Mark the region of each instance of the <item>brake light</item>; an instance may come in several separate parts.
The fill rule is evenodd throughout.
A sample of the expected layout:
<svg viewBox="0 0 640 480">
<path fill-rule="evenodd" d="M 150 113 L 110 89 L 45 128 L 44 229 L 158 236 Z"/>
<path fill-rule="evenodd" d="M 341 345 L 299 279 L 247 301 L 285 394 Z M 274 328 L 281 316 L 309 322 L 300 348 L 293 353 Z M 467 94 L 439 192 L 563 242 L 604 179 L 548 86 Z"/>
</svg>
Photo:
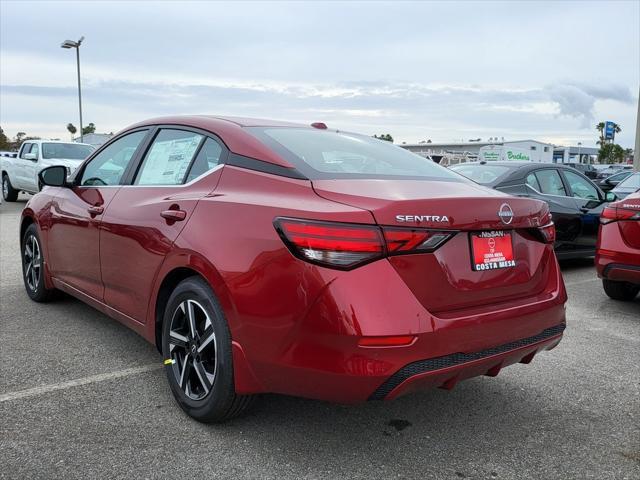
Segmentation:
<svg viewBox="0 0 640 480">
<path fill-rule="evenodd" d="M 372 225 L 353 224 L 284 218 L 275 218 L 274 226 L 290 251 L 297 257 L 308 262 L 345 270 L 391 255 L 432 252 L 456 233 L 409 228 L 391 228 Z"/>
<path fill-rule="evenodd" d="M 600 217 L 600 223 L 605 224 L 610 223 L 615 221 L 636 220 L 640 220 L 640 211 L 632 209 L 624 208 L 610 205 L 603 210 Z"/>
<path fill-rule="evenodd" d="M 383 239 L 379 227 L 365 225 L 322 222 L 284 218 L 277 218 L 274 223 L 276 229 L 287 246 L 295 256 L 309 262 L 344 269 L 349 269 L 361 264 L 383 257 L 385 251 Z"/>
<path fill-rule="evenodd" d="M 538 228 L 538 232 L 539 232 L 544 242 L 548 244 L 553 244 L 556 239 L 556 231 L 555 226 L 553 222 L 552 222 L 542 227 Z"/>
<path fill-rule="evenodd" d="M 393 228 L 383 227 L 384 236 L 389 254 L 429 252 L 434 251 L 453 235 L 451 232 L 441 232 L 421 229 L 403 228 Z"/>
</svg>

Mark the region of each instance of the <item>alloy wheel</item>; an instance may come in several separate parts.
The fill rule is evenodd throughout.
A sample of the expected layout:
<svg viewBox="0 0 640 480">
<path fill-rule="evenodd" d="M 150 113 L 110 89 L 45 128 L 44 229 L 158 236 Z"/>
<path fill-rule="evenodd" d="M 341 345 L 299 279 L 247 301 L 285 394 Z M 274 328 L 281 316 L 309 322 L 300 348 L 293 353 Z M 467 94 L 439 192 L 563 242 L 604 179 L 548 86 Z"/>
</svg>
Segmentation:
<svg viewBox="0 0 640 480">
<path fill-rule="evenodd" d="M 173 373 L 177 383 L 186 396 L 193 400 L 203 400 L 212 389 L 216 374 L 217 364 L 217 345 L 212 323 L 207 312 L 201 304 L 194 300 L 189 299 L 184 301 L 177 307 L 172 316 L 169 335 L 169 350 Z"/>
<path fill-rule="evenodd" d="M 3 197 L 6 199 L 8 197 L 9 193 L 9 189 L 7 177 L 5 175 L 2 180 L 2 185 Z"/>
<path fill-rule="evenodd" d="M 33 235 L 31 235 L 26 239 L 23 254 L 25 266 L 24 274 L 28 287 L 34 292 L 36 291 L 39 285 L 41 276 L 41 250 L 37 238 Z"/>
</svg>

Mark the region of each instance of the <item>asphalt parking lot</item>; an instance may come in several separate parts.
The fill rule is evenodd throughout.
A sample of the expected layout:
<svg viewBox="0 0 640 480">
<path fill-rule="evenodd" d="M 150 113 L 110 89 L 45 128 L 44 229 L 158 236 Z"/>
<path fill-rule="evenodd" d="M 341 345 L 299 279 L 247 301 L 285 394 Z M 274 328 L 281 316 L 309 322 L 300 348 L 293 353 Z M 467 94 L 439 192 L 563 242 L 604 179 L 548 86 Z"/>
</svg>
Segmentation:
<svg viewBox="0 0 640 480">
<path fill-rule="evenodd" d="M 123 326 L 69 296 L 48 305 L 31 302 L 25 294 L 21 276 L 17 233 L 19 214 L 26 200 L 0 206 L 0 478 L 303 478 L 538 479 L 640 479 L 640 297 L 631 303 L 618 303 L 606 297 L 589 261 L 579 261 L 562 264 L 569 295 L 567 307 L 568 326 L 563 342 L 555 350 L 541 354 L 529 365 L 517 365 L 502 371 L 497 378 L 481 377 L 460 383 L 453 391 L 436 390 L 423 392 L 388 403 L 371 403 L 351 407 L 273 395 L 262 396 L 248 415 L 221 426 L 205 426 L 190 419 L 174 404 L 155 348 Z"/>
</svg>

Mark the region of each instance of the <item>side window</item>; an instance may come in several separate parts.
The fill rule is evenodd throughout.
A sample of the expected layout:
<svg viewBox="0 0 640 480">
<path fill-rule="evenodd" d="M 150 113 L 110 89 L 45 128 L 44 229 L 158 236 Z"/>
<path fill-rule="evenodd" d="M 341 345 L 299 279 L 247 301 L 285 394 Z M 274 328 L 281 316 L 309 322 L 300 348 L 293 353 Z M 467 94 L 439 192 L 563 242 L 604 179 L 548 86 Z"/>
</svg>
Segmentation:
<svg viewBox="0 0 640 480">
<path fill-rule="evenodd" d="M 599 195 L 597 189 L 587 180 L 578 174 L 568 171 L 563 172 L 574 197 L 586 199 L 599 200 Z"/>
<path fill-rule="evenodd" d="M 188 131 L 168 129 L 162 129 L 157 135 L 145 157 L 137 175 L 134 183 L 138 185 L 177 185 L 183 183 L 187 170 L 200 143 L 203 139 L 203 135 Z"/>
<path fill-rule="evenodd" d="M 28 152 L 29 154 L 32 147 L 33 144 L 29 143 L 25 143 L 22 148 L 22 149 L 20 153 L 20 158 L 24 159 L 24 157 Z"/>
<path fill-rule="evenodd" d="M 35 155 L 35 158 L 38 159 L 39 145 L 36 143 L 32 144 L 32 145 L 30 153 Z"/>
<path fill-rule="evenodd" d="M 123 136 L 109 145 L 92 159 L 87 165 L 82 175 L 81 185 L 90 186 L 118 185 L 127 167 L 137 148 L 147 134 L 147 130 L 142 130 Z"/>
<path fill-rule="evenodd" d="M 536 172 L 535 175 L 540 186 L 540 192 L 546 194 L 562 196 L 567 196 L 567 194 L 558 171 L 554 169 L 544 169 Z"/>
<path fill-rule="evenodd" d="M 539 192 L 541 192 L 541 188 L 539 183 L 534 173 L 530 173 L 526 178 L 526 184 L 530 186 Z"/>
<path fill-rule="evenodd" d="M 208 137 L 193 163 L 186 179 L 186 183 L 196 178 L 210 170 L 219 164 L 221 155 L 223 150 L 219 143 Z"/>
</svg>

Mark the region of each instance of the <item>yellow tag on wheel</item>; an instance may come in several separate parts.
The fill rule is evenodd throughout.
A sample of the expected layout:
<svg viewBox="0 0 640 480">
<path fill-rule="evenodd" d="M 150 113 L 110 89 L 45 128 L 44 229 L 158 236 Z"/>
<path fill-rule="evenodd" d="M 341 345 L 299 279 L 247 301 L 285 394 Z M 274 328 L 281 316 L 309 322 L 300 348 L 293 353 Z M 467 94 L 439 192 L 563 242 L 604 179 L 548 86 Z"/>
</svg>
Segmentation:
<svg viewBox="0 0 640 480">
<path fill-rule="evenodd" d="M 175 364 L 175 360 L 173 359 L 165 359 L 163 363 L 166 367 L 166 365 L 170 365 Z"/>
</svg>

